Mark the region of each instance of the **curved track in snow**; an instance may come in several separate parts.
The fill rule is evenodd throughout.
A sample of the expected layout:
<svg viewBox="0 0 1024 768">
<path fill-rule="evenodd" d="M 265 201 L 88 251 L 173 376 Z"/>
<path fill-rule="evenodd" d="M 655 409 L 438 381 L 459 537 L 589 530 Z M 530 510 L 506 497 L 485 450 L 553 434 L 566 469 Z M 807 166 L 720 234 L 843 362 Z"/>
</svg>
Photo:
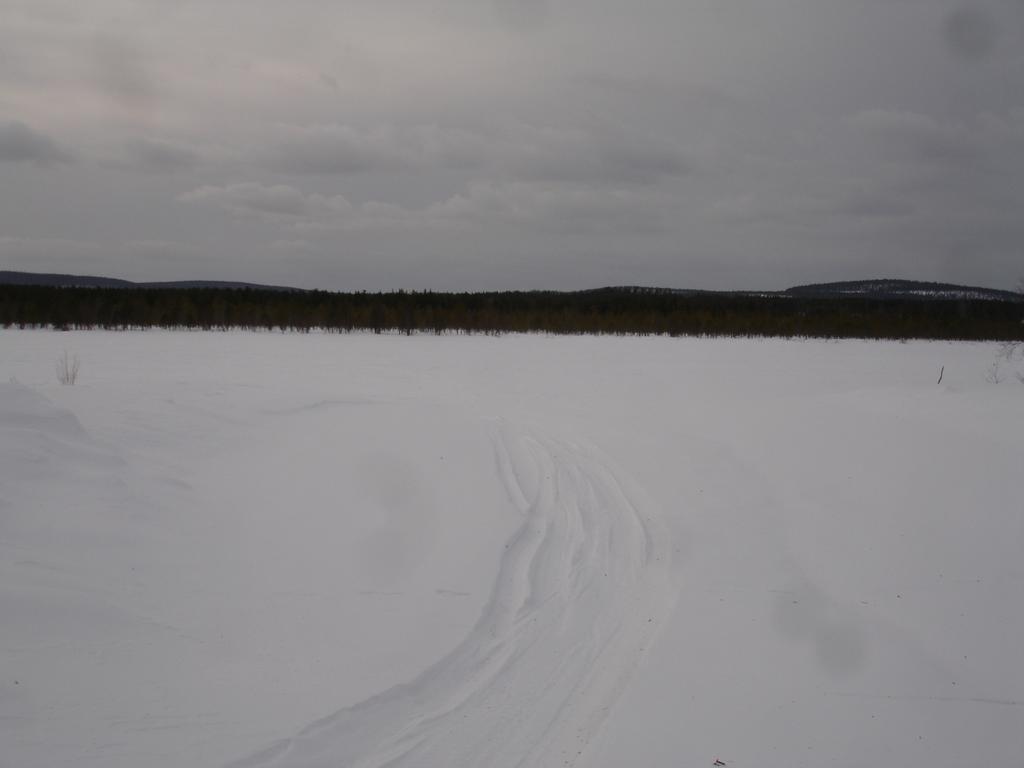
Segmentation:
<svg viewBox="0 0 1024 768">
<path fill-rule="evenodd" d="M 498 473 L 523 517 L 523 523 L 507 546 L 490 599 L 474 628 L 454 650 L 414 680 L 318 721 L 293 738 L 232 764 L 235 768 L 450 768 L 454 766 L 569 766 L 585 764 L 588 747 L 650 644 L 672 601 L 668 541 L 655 514 L 637 507 L 625 492 L 607 462 L 593 450 L 500 427 L 493 436 Z"/>
</svg>

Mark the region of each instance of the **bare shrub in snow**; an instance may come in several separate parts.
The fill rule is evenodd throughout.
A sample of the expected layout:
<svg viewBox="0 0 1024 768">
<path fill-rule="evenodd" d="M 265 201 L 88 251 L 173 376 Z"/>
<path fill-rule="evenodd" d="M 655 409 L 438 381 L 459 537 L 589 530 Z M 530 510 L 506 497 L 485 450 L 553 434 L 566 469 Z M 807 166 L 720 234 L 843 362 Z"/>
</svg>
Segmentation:
<svg viewBox="0 0 1024 768">
<path fill-rule="evenodd" d="M 1008 365 L 1017 365 L 1019 366 L 1015 373 L 1016 378 L 1022 383 L 1024 383 L 1024 354 L 1024 342 L 1017 341 L 1001 343 L 997 353 L 997 358 L 991 367 L 998 367 L 1003 360 Z"/>
<path fill-rule="evenodd" d="M 999 384 L 1003 379 L 1003 375 L 1000 369 L 1000 362 L 997 358 L 988 368 L 985 378 L 987 382 L 994 384 Z"/>
<path fill-rule="evenodd" d="M 56 373 L 59 383 L 63 385 L 73 385 L 76 383 L 80 367 L 80 362 L 77 355 L 70 357 L 66 349 L 62 356 L 57 360 L 56 367 Z"/>
<path fill-rule="evenodd" d="M 996 359 L 990 367 L 986 379 L 996 384 L 1003 379 L 999 374 L 1000 360 L 1005 361 L 1007 365 L 1017 364 L 1022 365 L 1015 372 L 1015 377 L 1024 384 L 1024 341 L 1008 341 L 1000 344 L 998 348 Z M 1017 283 L 1017 291 L 1024 294 L 1024 277 Z M 998 380 L 994 381 L 990 377 L 994 372 Z"/>
<path fill-rule="evenodd" d="M 1003 359 L 1009 364 L 1017 363 L 1019 365 L 1024 362 L 1024 342 L 1006 342 L 1000 345 L 1000 349 L 998 354 L 999 358 Z M 1015 373 L 1016 378 L 1022 383 L 1024 383 L 1024 367 L 1020 367 Z"/>
</svg>

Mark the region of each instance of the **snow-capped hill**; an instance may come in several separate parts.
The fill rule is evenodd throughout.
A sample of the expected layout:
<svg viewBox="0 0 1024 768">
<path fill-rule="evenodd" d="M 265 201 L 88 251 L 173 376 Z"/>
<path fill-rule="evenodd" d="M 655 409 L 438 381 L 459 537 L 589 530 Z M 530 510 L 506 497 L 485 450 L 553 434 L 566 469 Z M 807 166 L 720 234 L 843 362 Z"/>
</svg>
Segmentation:
<svg viewBox="0 0 1024 768">
<path fill-rule="evenodd" d="M 1024 301 L 1024 294 L 1003 290 L 954 284 L 892 279 L 877 279 L 813 284 L 792 287 L 783 292 L 786 295 L 802 297 L 829 298 L 856 297 L 883 299 L 981 300 L 1014 301 Z"/>
</svg>

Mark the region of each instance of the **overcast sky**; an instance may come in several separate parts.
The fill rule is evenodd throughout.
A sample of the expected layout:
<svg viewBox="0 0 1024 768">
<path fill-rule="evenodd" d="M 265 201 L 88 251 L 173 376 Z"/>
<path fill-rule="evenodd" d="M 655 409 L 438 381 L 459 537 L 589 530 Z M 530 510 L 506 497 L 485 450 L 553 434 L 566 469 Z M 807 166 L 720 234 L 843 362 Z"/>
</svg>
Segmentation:
<svg viewBox="0 0 1024 768">
<path fill-rule="evenodd" d="M 1024 273 L 1024 0 L 390 0 L 0 0 L 0 268 L 107 275 L 135 279 L 233 279 L 333 289 L 432 289 L 580 288 L 623 284 L 750 289 L 865 277 L 899 277 L 1012 287 Z"/>
</svg>

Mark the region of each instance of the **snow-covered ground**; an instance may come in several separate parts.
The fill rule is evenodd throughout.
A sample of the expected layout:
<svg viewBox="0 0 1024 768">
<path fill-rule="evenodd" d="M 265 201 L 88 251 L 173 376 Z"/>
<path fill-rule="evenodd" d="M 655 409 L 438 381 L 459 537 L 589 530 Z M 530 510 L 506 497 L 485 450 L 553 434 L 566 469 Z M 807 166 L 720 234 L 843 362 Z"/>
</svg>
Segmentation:
<svg viewBox="0 0 1024 768">
<path fill-rule="evenodd" d="M 0 764 L 2 768 L 394 766 L 708 766 L 717 758 L 736 768 L 875 766 L 1022 766 L 1024 760 L 1024 386 L 985 382 L 992 345 L 679 339 L 149 333 L 0 332 Z M 65 349 L 82 360 L 77 386 L 59 386 L 53 365 Z"/>
</svg>

